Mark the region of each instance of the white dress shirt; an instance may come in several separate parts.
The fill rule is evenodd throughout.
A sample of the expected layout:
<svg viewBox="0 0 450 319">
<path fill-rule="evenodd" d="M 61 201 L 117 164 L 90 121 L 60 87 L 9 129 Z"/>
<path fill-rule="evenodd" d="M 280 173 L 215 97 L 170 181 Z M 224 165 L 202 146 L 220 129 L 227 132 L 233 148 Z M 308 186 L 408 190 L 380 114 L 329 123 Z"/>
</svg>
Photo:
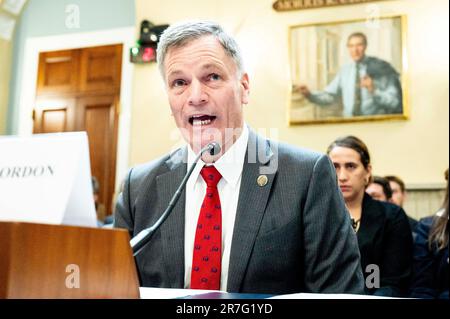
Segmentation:
<svg viewBox="0 0 450 319">
<path fill-rule="evenodd" d="M 231 246 L 239 194 L 243 167 L 247 147 L 249 131 L 245 123 L 241 135 L 236 141 L 214 164 L 216 168 L 222 176 L 217 186 L 221 203 L 222 215 L 222 246 L 221 279 L 220 290 L 226 291 L 227 287 L 228 272 Z M 194 244 L 197 224 L 201 207 L 206 191 L 206 184 L 199 173 L 205 164 L 200 158 L 187 183 L 186 189 L 185 226 L 185 245 L 184 249 L 185 259 L 185 273 L 184 288 L 190 288 Z M 188 169 L 192 164 L 196 156 L 190 146 L 188 146 Z"/>
</svg>

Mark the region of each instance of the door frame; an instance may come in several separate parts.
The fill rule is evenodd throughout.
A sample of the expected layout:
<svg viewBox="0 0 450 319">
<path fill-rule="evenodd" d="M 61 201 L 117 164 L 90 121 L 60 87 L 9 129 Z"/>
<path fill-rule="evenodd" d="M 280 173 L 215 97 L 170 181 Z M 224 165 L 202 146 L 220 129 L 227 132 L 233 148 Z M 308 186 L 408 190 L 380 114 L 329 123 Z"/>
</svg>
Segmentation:
<svg viewBox="0 0 450 319">
<path fill-rule="evenodd" d="M 39 53 L 50 51 L 65 50 L 115 44 L 123 44 L 122 59 L 122 75 L 120 89 L 120 110 L 118 122 L 117 153 L 116 151 L 115 193 L 119 189 L 121 182 L 125 177 L 129 168 L 131 117 L 133 73 L 134 69 L 133 64 L 129 62 L 129 56 L 130 48 L 135 44 L 135 27 L 120 28 L 89 32 L 30 38 L 26 40 L 24 54 L 24 66 L 22 69 L 22 76 L 21 91 L 19 103 L 19 108 L 18 135 L 30 135 L 33 131 L 33 123 L 32 114 L 35 103 L 38 73 Z"/>
</svg>

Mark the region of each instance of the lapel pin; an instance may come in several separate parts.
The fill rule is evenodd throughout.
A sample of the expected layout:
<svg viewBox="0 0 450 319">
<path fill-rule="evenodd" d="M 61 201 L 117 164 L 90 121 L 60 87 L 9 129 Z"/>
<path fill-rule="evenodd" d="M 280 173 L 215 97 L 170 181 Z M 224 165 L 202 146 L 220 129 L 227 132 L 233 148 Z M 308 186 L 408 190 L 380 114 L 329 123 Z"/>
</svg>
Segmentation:
<svg viewBox="0 0 450 319">
<path fill-rule="evenodd" d="M 265 175 L 260 175 L 257 179 L 257 184 L 261 187 L 265 186 L 268 182 L 268 177 Z"/>
</svg>

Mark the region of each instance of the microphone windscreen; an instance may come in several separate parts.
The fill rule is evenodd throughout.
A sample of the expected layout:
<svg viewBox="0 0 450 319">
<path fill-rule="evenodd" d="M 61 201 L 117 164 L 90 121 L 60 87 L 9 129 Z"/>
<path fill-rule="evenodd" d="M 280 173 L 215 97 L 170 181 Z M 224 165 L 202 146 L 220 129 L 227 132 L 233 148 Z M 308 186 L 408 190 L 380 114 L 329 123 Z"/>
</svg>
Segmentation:
<svg viewBox="0 0 450 319">
<path fill-rule="evenodd" d="M 220 145 L 218 143 L 214 142 L 213 142 L 209 144 L 211 145 L 210 155 L 213 156 L 214 156 L 220 153 L 221 149 Z"/>
</svg>

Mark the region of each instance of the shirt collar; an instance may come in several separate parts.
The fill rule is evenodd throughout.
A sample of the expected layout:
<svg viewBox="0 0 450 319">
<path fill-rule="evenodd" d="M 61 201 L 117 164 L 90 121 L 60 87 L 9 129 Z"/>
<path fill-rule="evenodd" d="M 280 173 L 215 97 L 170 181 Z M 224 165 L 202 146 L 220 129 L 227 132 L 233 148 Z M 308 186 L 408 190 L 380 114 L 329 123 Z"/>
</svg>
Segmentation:
<svg viewBox="0 0 450 319">
<path fill-rule="evenodd" d="M 236 187 L 240 177 L 241 176 L 247 148 L 249 134 L 249 130 L 246 124 L 244 124 L 241 135 L 235 142 L 214 164 L 214 165 L 227 183 L 233 187 Z M 192 173 L 192 174 L 188 181 L 188 187 L 193 187 L 200 176 L 200 172 L 204 165 L 207 165 L 200 159 Z M 189 144 L 188 147 L 188 169 L 193 164 L 196 155 Z"/>
</svg>

